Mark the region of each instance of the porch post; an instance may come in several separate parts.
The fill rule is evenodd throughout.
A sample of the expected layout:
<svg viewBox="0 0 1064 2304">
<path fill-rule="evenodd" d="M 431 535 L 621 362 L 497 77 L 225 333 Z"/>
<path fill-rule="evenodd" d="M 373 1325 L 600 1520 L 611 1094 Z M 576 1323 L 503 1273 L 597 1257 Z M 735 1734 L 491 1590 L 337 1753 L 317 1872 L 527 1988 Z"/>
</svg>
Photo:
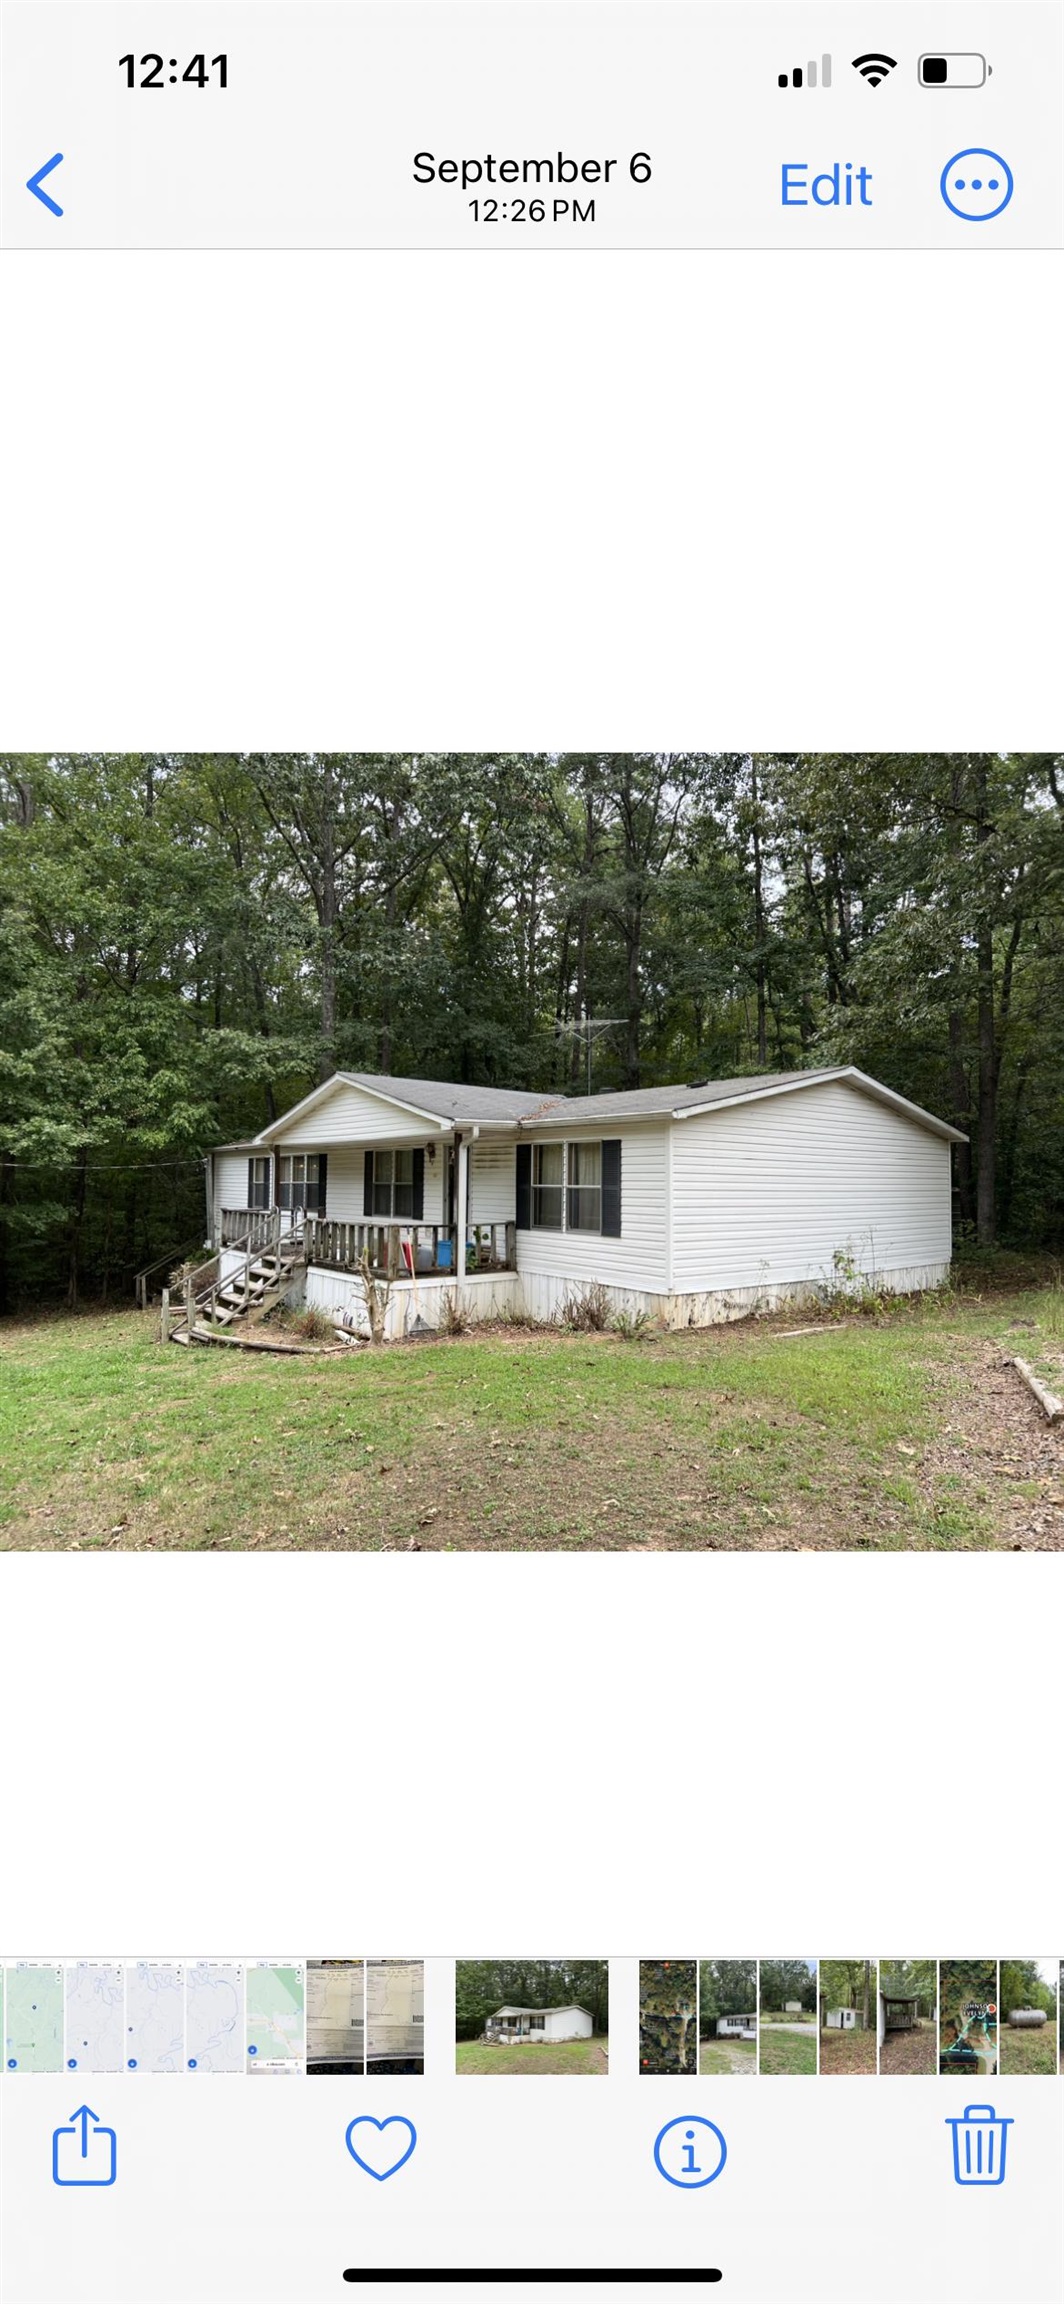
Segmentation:
<svg viewBox="0 0 1064 2304">
<path fill-rule="evenodd" d="M 455 1209 L 456 1229 L 456 1281 L 459 1285 L 464 1281 L 466 1268 L 466 1242 L 468 1223 L 468 1143 L 463 1135 L 457 1134 L 456 1139 L 456 1205 Z"/>
</svg>

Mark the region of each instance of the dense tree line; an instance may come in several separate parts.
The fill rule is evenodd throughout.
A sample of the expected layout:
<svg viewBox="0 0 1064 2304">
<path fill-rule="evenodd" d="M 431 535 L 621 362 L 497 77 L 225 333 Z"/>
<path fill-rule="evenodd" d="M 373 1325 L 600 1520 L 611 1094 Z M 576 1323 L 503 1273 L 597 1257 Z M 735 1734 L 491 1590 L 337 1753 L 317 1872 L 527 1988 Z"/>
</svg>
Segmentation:
<svg viewBox="0 0 1064 2304">
<path fill-rule="evenodd" d="M 538 2010 L 571 2006 L 581 2006 L 592 2017 L 595 2034 L 608 2034 L 608 1963 L 604 1961 L 553 1961 L 516 1959 L 505 1961 L 457 1961 L 456 1966 L 456 2035 L 459 2040 L 481 2037 L 486 2019 L 504 2005 Z"/>
<path fill-rule="evenodd" d="M 639 1962 L 639 2071 L 649 2075 L 695 2073 L 698 2067 L 698 1964 L 691 1960 L 646 1960 Z"/>
<path fill-rule="evenodd" d="M 731 2016 L 757 2017 L 757 1960 L 730 1960 L 699 1962 L 699 2027 L 701 2038 L 714 2037 L 717 2018 Z"/>
<path fill-rule="evenodd" d="M 1003 2018 L 1006 2022 L 1011 2011 L 1018 2009 L 1038 2009 L 1044 2012 L 1048 2022 L 1055 2026 L 1057 2007 L 1057 1996 L 1055 1984 L 1043 1977 L 1035 1960 L 1002 1960 L 1000 1964 L 1000 2001 Z"/>
<path fill-rule="evenodd" d="M 825 1959 L 820 1962 L 819 1973 L 820 2017 L 822 2028 L 828 2011 L 850 2007 L 856 2011 L 857 2023 L 862 2030 L 874 2028 L 876 2020 L 877 1962 L 869 1958 Z"/>
<path fill-rule="evenodd" d="M 956 1158 L 958 1224 L 975 1238 L 1058 1246 L 1064 1237 L 1064 762 L 1050 755 L 765 756 L 665 753 L 552 755 L 76 755 L 0 758 L 0 1306 L 45 1296 L 125 1293 L 138 1266 L 203 1233 L 203 1149 L 261 1126 L 337 1066 L 579 1092 L 853 1061 L 962 1126 L 971 1143 Z"/>
<path fill-rule="evenodd" d="M 805 1959 L 761 1959 L 759 1972 L 760 1988 L 760 2009 L 763 2014 L 778 2014 L 794 2002 L 804 2012 L 815 2011 L 817 2004 L 817 1976 L 815 1966 L 811 1968 Z"/>
<path fill-rule="evenodd" d="M 889 1958 L 880 1962 L 880 1986 L 885 1995 L 901 1999 L 911 1998 L 916 2000 L 918 2020 L 929 2020 L 936 2015 L 938 1996 L 938 1974 L 936 1960 Z"/>
</svg>

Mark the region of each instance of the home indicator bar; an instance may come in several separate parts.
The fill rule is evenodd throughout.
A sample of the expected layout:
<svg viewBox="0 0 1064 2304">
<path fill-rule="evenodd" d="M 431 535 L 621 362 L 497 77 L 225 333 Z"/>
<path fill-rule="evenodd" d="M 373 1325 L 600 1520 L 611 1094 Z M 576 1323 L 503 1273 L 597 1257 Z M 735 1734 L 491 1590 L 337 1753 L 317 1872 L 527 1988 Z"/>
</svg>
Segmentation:
<svg viewBox="0 0 1064 2304">
<path fill-rule="evenodd" d="M 364 2268 L 352 2267 L 344 2271 L 343 2278 L 348 2284 L 385 2282 L 391 2285 L 427 2283 L 442 2284 L 466 2282 L 481 2284 L 492 2282 L 529 2285 L 559 2283 L 595 2284 L 614 2283 L 656 2285 L 719 2283 L 724 2275 L 716 2268 L 678 2269 L 616 2268 L 610 2269 L 556 2268 Z"/>
</svg>

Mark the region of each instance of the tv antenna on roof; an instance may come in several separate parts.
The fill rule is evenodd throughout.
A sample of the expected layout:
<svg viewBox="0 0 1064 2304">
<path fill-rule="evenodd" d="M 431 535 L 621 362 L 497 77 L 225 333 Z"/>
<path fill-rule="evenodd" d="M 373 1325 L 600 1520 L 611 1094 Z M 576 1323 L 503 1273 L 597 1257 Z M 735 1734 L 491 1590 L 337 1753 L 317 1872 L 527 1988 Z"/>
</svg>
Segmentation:
<svg viewBox="0 0 1064 2304">
<path fill-rule="evenodd" d="M 578 1017 L 568 1020 L 557 1020 L 556 1031 L 559 1036 L 566 1035 L 576 1038 L 584 1037 L 586 1056 L 586 1079 L 585 1094 L 591 1095 L 591 1083 L 593 1036 L 627 1024 L 628 1018 L 593 1018 L 589 1010 L 584 1009 Z"/>
</svg>

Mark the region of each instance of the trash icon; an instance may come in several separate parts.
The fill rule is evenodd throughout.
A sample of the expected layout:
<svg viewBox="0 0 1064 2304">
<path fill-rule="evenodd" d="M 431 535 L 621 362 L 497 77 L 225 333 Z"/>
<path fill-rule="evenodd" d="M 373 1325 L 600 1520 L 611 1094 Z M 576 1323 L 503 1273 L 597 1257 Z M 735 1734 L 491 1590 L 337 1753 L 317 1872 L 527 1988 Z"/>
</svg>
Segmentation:
<svg viewBox="0 0 1064 2304">
<path fill-rule="evenodd" d="M 954 2180 L 961 2185 L 998 2185 L 1005 2181 L 1007 2130 L 1013 2123 L 1011 2117 L 999 2116 L 990 2105 L 968 2105 L 961 2116 L 951 2118 L 946 2122 L 952 2129 Z"/>
</svg>

